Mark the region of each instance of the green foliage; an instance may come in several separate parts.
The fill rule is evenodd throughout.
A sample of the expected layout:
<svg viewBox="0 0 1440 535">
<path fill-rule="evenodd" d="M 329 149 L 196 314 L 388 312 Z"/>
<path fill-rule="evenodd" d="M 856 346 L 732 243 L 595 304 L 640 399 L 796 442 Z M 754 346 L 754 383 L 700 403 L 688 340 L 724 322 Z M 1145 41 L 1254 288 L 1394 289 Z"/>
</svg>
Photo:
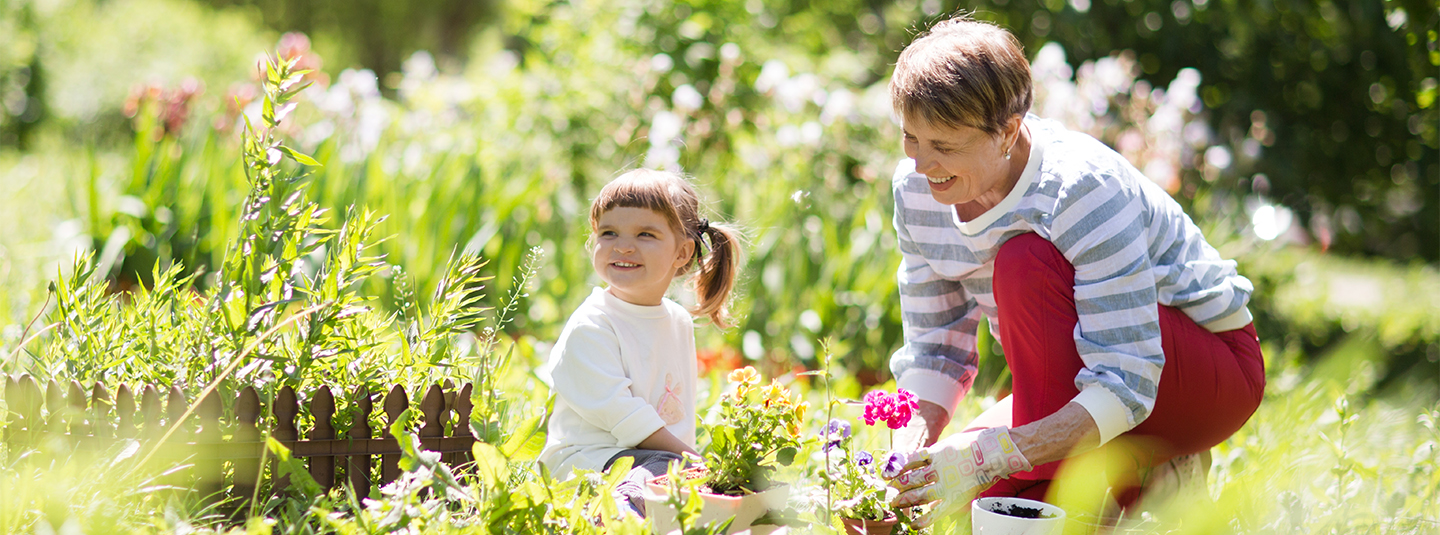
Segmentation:
<svg viewBox="0 0 1440 535">
<path fill-rule="evenodd" d="M 753 493 L 769 489 L 776 466 L 791 466 L 801 445 L 801 425 L 809 405 L 774 380 L 766 387 L 759 387 L 760 379 L 754 368 L 747 367 L 731 373 L 730 377 L 734 390 L 721 396 L 714 421 L 707 421 L 703 427 L 710 444 L 704 450 L 707 485 L 715 492 L 734 495 Z"/>
</svg>

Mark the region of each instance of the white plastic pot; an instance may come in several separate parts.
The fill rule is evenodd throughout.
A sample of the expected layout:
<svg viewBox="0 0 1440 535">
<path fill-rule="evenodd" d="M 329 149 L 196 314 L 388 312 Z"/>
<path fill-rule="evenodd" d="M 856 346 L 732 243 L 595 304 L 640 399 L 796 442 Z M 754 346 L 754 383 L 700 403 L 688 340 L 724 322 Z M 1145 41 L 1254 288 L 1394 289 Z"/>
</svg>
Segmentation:
<svg viewBox="0 0 1440 535">
<path fill-rule="evenodd" d="M 704 505 L 695 526 L 735 517 L 726 533 L 736 533 L 750 529 L 753 522 L 773 510 L 781 510 L 786 506 L 790 489 L 790 485 L 777 485 L 765 491 L 745 496 L 732 496 L 704 493 L 700 495 Z M 645 496 L 646 512 L 656 534 L 668 534 L 679 530 L 676 520 L 676 511 L 666 503 L 669 490 L 667 486 L 652 482 L 648 482 Z M 682 500 L 688 499 L 688 491 L 682 490 Z"/>
<path fill-rule="evenodd" d="M 972 504 L 972 527 L 974 535 L 1060 535 L 1063 531 L 1066 515 L 1063 509 L 1051 504 L 1020 498 L 998 497 L 976 499 Z M 999 513 L 1015 506 L 1041 510 L 1041 518 L 1022 518 Z"/>
</svg>

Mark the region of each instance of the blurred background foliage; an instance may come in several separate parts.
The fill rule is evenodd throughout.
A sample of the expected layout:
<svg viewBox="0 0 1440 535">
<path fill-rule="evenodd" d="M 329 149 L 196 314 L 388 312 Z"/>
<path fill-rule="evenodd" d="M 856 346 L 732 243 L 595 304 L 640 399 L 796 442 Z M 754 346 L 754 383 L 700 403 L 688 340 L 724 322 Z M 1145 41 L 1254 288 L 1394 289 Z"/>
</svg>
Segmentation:
<svg viewBox="0 0 1440 535">
<path fill-rule="evenodd" d="M 777 370 L 816 365 L 817 339 L 828 338 L 840 364 L 870 383 L 884 381 L 887 355 L 901 343 L 888 179 L 901 153 L 884 86 L 895 57 L 918 29 L 960 8 L 1012 29 L 1036 61 L 1038 112 L 1098 135 L 1171 190 L 1228 256 L 1256 281 L 1261 335 L 1304 362 L 1357 337 L 1375 342 L 1378 384 L 1440 375 L 1434 284 L 1440 255 L 1440 173 L 1436 81 L 1440 73 L 1440 9 L 1426 1 L 1004 0 L 959 4 L 934 0 L 797 1 L 696 0 L 331 3 L 323 0 L 7 0 L 0 8 L 0 168 L 9 202 L 1 222 L 14 231 L 0 239 L 0 311 L 11 325 L 24 326 L 45 301 L 43 282 L 77 250 L 93 250 L 118 291 L 146 283 L 156 264 L 211 274 L 218 265 L 246 188 L 238 162 L 237 130 L 255 106 L 254 61 L 263 49 L 303 56 L 315 82 L 288 134 L 325 165 L 314 170 L 316 202 L 338 212 L 361 205 L 391 216 L 379 226 L 383 249 L 426 296 L 452 256 L 478 251 L 496 274 L 490 300 L 504 295 L 530 246 L 546 251 L 540 277 L 511 335 L 537 339 L 540 351 L 595 280 L 584 252 L 588 198 L 622 169 L 643 165 L 688 171 L 712 201 L 712 218 L 739 221 L 752 237 L 737 305 L 743 323 L 725 333 L 702 328 L 702 358 L 722 366 L 747 358 Z M 1003 388 L 1003 366 L 983 365 L 982 384 Z M 391 298 L 394 285 L 381 275 L 368 291 Z M 12 326 L 1 337 L 9 348 L 23 331 Z M 984 359 L 998 360 L 998 349 L 985 344 Z"/>
</svg>

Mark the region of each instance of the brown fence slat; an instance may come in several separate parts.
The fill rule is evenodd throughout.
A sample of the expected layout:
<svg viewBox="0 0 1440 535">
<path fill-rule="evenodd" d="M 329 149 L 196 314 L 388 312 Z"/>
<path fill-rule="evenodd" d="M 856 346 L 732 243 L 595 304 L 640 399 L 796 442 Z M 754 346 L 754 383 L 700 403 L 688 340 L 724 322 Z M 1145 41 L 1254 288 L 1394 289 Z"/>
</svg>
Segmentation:
<svg viewBox="0 0 1440 535">
<path fill-rule="evenodd" d="M 166 398 L 165 411 L 166 417 L 165 428 L 175 428 L 179 432 L 189 431 L 193 429 L 190 422 L 180 421 L 188 407 L 188 401 L 178 386 L 178 385 L 170 387 Z"/>
<path fill-rule="evenodd" d="M 134 395 L 127 385 L 121 384 L 117 390 L 115 398 L 115 409 L 117 421 L 116 436 L 123 439 L 136 437 L 138 433 L 135 417 L 136 408 Z"/>
<path fill-rule="evenodd" d="M 314 420 L 314 426 L 308 436 L 310 441 L 335 439 L 335 431 L 331 421 L 335 412 L 335 405 L 333 395 L 328 387 L 321 385 L 311 401 L 311 414 Z M 334 486 L 335 477 L 334 456 L 327 455 L 309 458 L 309 468 L 311 476 L 323 488 L 328 490 Z"/>
<path fill-rule="evenodd" d="M 33 443 L 43 431 L 43 426 L 41 418 L 42 396 L 38 385 L 32 376 L 26 374 L 19 377 L 12 387 L 7 387 L 7 405 L 12 413 L 11 420 L 17 422 L 18 431 L 7 428 L 6 439 L 11 440 L 18 439 Z"/>
<path fill-rule="evenodd" d="M 272 433 L 272 437 L 281 442 L 292 442 L 298 440 L 298 432 L 296 428 L 295 419 L 299 409 L 295 391 L 293 387 L 287 385 L 278 393 L 272 407 L 272 413 L 276 419 Z M 272 463 L 273 491 L 279 492 L 289 485 L 289 475 L 281 476 L 278 466 L 278 461 Z"/>
<path fill-rule="evenodd" d="M 383 407 L 387 416 L 386 425 L 386 430 L 397 421 L 399 417 L 409 406 L 409 397 L 401 385 L 395 385 L 385 399 Z M 381 473 L 381 485 L 387 484 L 398 478 L 400 473 L 398 465 L 400 454 L 386 454 L 382 456 Z"/>
<path fill-rule="evenodd" d="M 450 435 L 464 439 L 469 439 L 473 442 L 474 436 L 470 424 L 470 420 L 474 407 L 472 396 L 474 387 L 473 383 L 466 383 L 457 395 L 456 404 L 457 420 Z M 448 461 L 453 466 L 459 466 L 472 461 L 472 451 L 468 449 L 466 451 L 453 453 Z"/>
<path fill-rule="evenodd" d="M 67 432 L 65 419 L 66 408 L 62 387 L 52 379 L 46 384 L 45 405 L 47 423 L 46 432 L 56 435 L 63 435 Z"/>
<path fill-rule="evenodd" d="M 73 380 L 67 385 L 66 400 L 67 409 L 65 417 L 69 441 L 72 446 L 79 446 L 82 441 L 86 441 L 81 437 L 88 437 L 91 433 L 87 415 L 88 410 L 87 395 L 77 380 Z"/>
<path fill-rule="evenodd" d="M 90 434 L 98 442 L 109 442 L 114 436 L 113 420 L 110 415 L 112 405 L 108 391 L 103 384 L 97 381 L 93 386 L 90 394 L 91 402 L 91 409 L 88 414 L 92 430 Z"/>
<path fill-rule="evenodd" d="M 351 427 L 347 436 L 353 441 L 362 441 L 370 439 L 373 435 L 368 418 L 373 410 L 371 394 L 366 386 L 359 385 L 353 397 L 353 413 Z M 368 496 L 371 488 L 372 456 L 367 454 L 354 454 L 347 456 L 346 473 L 352 487 L 359 496 Z"/>
<path fill-rule="evenodd" d="M 162 409 L 158 391 L 154 385 L 145 385 L 141 392 L 140 410 L 141 414 L 141 427 L 140 436 L 146 438 L 158 438 L 164 431 L 160 424 Z"/>
<path fill-rule="evenodd" d="M 448 414 L 444 391 L 441 386 L 437 384 L 429 387 L 420 405 L 420 409 L 423 418 L 419 433 L 420 438 L 437 437 L 445 437 L 445 426 Z"/>
<path fill-rule="evenodd" d="M 242 390 L 235 403 L 234 411 L 237 421 L 234 437 L 236 442 L 259 443 L 261 436 L 258 426 L 261 411 L 261 407 L 258 394 L 253 387 L 247 386 Z M 252 457 L 233 458 L 234 476 L 234 493 L 244 501 L 252 498 L 259 481 L 259 455 Z"/>
<path fill-rule="evenodd" d="M 199 425 L 197 434 L 200 444 L 220 443 L 223 436 L 221 428 L 221 419 L 223 415 L 223 407 L 219 391 L 212 391 L 198 402 L 195 415 Z M 200 480 L 199 486 L 203 496 L 218 492 L 223 489 L 223 466 L 222 459 L 197 459 L 197 476 Z M 193 450 L 198 454 L 204 448 Z"/>
</svg>

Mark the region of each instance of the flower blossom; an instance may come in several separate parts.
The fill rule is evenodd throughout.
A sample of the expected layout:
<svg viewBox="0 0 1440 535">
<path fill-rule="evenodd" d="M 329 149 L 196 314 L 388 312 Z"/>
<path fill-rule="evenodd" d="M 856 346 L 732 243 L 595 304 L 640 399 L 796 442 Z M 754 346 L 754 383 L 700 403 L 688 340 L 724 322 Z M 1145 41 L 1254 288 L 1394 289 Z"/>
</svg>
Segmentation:
<svg viewBox="0 0 1440 535">
<path fill-rule="evenodd" d="M 874 462 L 874 458 L 872 454 L 866 451 L 861 451 L 856 457 L 855 463 L 857 466 L 864 467 L 869 465 Z"/>
<path fill-rule="evenodd" d="M 752 366 L 747 366 L 743 368 L 734 370 L 730 372 L 727 378 L 731 382 L 753 386 L 759 384 L 760 380 L 758 372 Z"/>
<path fill-rule="evenodd" d="M 918 399 L 913 393 L 900 388 L 893 396 L 882 391 L 873 391 L 866 394 L 863 418 L 867 425 L 874 425 L 879 421 L 884 421 L 891 430 L 905 427 L 913 416 L 913 412 L 918 409 Z"/>
<path fill-rule="evenodd" d="M 839 419 L 832 419 L 822 430 L 822 435 L 826 442 L 826 448 L 837 447 L 844 439 L 851 437 L 852 428 L 851 424 L 847 421 Z"/>
<path fill-rule="evenodd" d="M 903 452 L 896 451 L 889 454 L 881 468 L 881 475 L 888 479 L 892 479 L 898 476 L 908 463 L 908 455 Z"/>
</svg>

